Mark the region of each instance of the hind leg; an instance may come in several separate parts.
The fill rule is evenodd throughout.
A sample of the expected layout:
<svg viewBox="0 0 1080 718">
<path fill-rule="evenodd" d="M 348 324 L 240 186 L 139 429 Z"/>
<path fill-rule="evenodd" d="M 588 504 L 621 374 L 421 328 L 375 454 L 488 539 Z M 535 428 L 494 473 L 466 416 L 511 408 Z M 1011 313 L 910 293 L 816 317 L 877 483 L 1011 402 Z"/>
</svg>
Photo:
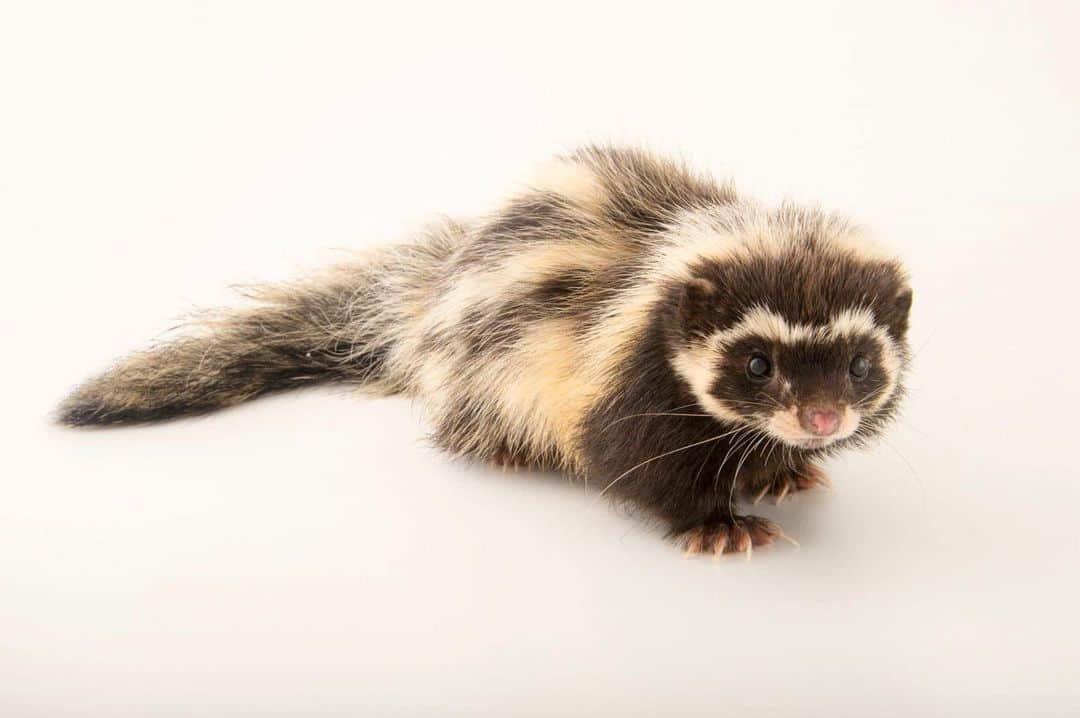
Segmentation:
<svg viewBox="0 0 1080 718">
<path fill-rule="evenodd" d="M 538 463 L 521 451 L 512 449 L 504 440 L 487 458 L 487 462 L 493 466 L 504 470 L 511 469 L 516 471 L 523 469 L 539 469 L 543 468 Z"/>
<path fill-rule="evenodd" d="M 501 417 L 487 413 L 479 414 L 475 406 L 464 403 L 444 405 L 434 419 L 435 428 L 431 438 L 437 447 L 455 456 L 506 470 L 543 470 L 557 467 L 555 462 L 545 459 L 551 456 L 551 452 L 512 441 L 502 427 L 503 421 Z"/>
</svg>

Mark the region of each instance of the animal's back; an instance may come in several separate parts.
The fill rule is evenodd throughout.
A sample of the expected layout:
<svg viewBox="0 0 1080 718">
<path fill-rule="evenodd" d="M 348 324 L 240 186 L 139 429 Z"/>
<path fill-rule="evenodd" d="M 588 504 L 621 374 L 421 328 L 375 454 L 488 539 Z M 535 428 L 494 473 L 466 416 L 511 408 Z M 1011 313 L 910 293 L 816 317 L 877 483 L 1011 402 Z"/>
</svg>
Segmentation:
<svg viewBox="0 0 1080 718">
<path fill-rule="evenodd" d="M 496 213 L 473 226 L 457 250 L 430 306 L 409 326 L 399 348 L 402 365 L 407 366 L 416 394 L 425 402 L 434 421 L 436 440 L 449 451 L 522 464 L 581 471 L 580 424 L 591 406 L 603 392 L 619 353 L 632 341 L 650 307 L 639 299 L 643 288 L 656 280 L 655 257 L 664 250 L 664 230 L 684 210 L 730 202 L 735 198 L 730 189 L 697 178 L 681 167 L 638 152 L 591 148 L 553 162 L 536 175 L 521 192 Z"/>
</svg>

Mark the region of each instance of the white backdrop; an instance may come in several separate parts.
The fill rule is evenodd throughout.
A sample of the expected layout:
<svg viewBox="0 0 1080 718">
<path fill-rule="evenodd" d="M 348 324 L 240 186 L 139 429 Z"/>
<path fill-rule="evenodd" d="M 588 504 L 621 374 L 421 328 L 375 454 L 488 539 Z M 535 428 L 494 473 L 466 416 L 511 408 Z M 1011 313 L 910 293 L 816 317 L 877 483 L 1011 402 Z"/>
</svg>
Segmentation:
<svg viewBox="0 0 1080 718">
<path fill-rule="evenodd" d="M 3 240 L 4 400 L 0 488 L 0 715 L 28 716 L 1075 715 L 1080 708 L 1077 424 L 1077 287 L 1080 111 L 1076 3 L 656 3 L 646 10 L 619 4 L 77 3 L 5 3 L 0 14 L 0 236 Z M 422 417 L 403 400 L 360 400 L 335 390 L 275 397 L 204 419 L 135 430 L 72 432 L 49 426 L 46 414 L 69 387 L 155 335 L 189 308 L 222 301 L 228 283 L 279 278 L 335 258 L 333 249 L 393 241 L 433 215 L 482 212 L 545 156 L 594 140 L 632 141 L 676 153 L 770 201 L 788 196 L 847 211 L 875 227 L 909 257 L 915 285 L 913 344 L 918 352 L 906 414 L 881 445 L 831 464 L 836 489 L 765 510 L 803 545 L 755 551 L 752 560 L 686 560 L 651 529 L 558 477 L 515 475 L 448 461 L 425 446 Z"/>
</svg>

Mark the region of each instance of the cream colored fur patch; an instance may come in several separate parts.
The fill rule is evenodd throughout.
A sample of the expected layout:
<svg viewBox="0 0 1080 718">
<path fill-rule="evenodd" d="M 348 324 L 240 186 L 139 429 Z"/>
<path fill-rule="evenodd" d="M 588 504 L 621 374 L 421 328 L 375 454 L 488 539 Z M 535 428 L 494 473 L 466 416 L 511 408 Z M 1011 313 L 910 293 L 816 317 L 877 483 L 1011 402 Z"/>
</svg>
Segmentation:
<svg viewBox="0 0 1080 718">
<path fill-rule="evenodd" d="M 595 208 L 601 205 L 608 197 L 602 182 L 591 169 L 579 163 L 566 159 L 560 159 L 542 166 L 526 183 L 527 189 L 558 194 L 569 198 L 587 207 Z"/>
</svg>

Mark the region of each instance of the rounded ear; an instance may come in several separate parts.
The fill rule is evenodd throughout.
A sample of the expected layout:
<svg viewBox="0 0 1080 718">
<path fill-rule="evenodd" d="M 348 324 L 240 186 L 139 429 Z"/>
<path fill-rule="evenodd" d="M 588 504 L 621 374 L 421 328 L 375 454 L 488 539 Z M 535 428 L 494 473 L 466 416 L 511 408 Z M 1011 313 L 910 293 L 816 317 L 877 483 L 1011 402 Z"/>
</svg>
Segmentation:
<svg viewBox="0 0 1080 718">
<path fill-rule="evenodd" d="M 909 288 L 905 287 L 895 297 L 890 319 L 889 326 L 893 333 L 897 338 L 901 338 L 905 336 L 908 329 L 910 311 L 913 300 L 913 291 Z"/>
<path fill-rule="evenodd" d="M 679 317 L 688 328 L 692 328 L 695 322 L 706 316 L 709 308 L 714 302 L 718 287 L 712 282 L 703 278 L 693 278 L 686 282 L 683 286 L 679 301 Z"/>
</svg>

